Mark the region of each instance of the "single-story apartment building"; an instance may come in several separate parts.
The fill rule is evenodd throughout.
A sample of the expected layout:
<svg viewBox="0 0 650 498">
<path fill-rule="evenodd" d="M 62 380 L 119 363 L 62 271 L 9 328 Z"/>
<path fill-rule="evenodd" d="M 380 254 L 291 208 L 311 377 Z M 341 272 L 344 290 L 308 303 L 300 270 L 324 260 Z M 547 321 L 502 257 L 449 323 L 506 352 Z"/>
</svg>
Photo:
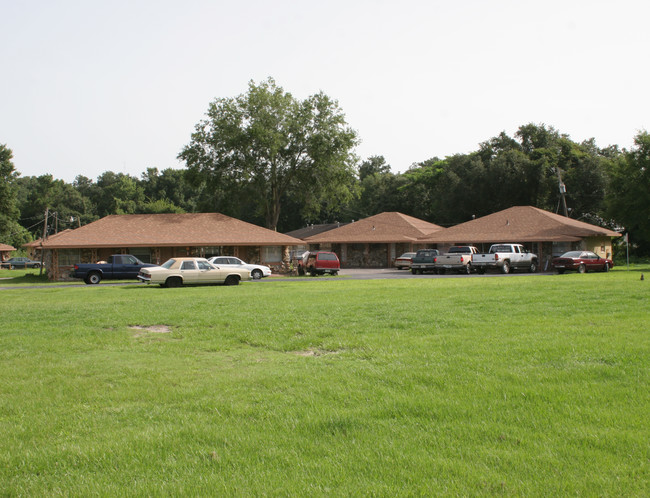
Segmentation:
<svg viewBox="0 0 650 498">
<path fill-rule="evenodd" d="M 515 206 L 510 208 L 421 237 L 418 241 L 436 245 L 439 249 L 444 250 L 452 245 L 466 244 L 475 245 L 482 251 L 487 251 L 490 245 L 496 243 L 520 243 L 539 256 L 540 268 L 544 270 L 549 268 L 551 259 L 570 250 L 590 250 L 602 257 L 612 257 L 612 237 L 621 236 L 618 232 L 556 214 L 531 206 Z"/>
<path fill-rule="evenodd" d="M 5 244 L 0 243 L 0 261 L 4 262 L 5 261 L 10 258 L 10 253 L 16 250 L 13 246 Z"/>
<path fill-rule="evenodd" d="M 263 264 L 273 267 L 275 271 L 280 271 L 284 263 L 288 263 L 290 248 L 304 244 L 301 240 L 218 213 L 194 213 L 174 214 L 157 214 L 111 215 L 73 230 L 62 232 L 37 243 L 30 243 L 32 250 L 43 249 L 49 279 L 53 280 L 68 279 L 75 263 L 82 262 L 86 263 L 107 260 L 111 254 L 131 254 L 146 262 L 160 264 L 173 257 L 188 256 L 210 257 L 220 255 L 230 255 L 238 257 L 247 262 Z"/>
<path fill-rule="evenodd" d="M 442 227 L 398 212 L 384 212 L 343 226 L 302 238 L 311 250 L 330 250 L 338 254 L 342 267 L 377 268 L 388 267 L 392 266 L 394 259 L 404 253 L 427 247 L 427 243 L 419 240 L 422 237 L 444 230 Z"/>
</svg>

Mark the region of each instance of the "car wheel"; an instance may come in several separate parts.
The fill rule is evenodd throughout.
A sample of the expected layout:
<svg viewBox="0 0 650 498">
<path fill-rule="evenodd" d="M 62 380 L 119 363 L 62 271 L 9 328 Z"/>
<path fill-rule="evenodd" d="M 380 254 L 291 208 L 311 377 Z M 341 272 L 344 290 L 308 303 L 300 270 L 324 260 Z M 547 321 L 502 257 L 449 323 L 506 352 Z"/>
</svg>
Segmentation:
<svg viewBox="0 0 650 498">
<path fill-rule="evenodd" d="M 561 275 L 564 274 L 565 270 L 563 269 L 560 270 L 559 268 L 557 271 L 557 273 Z"/>
<path fill-rule="evenodd" d="M 586 266 L 584 264 L 580 264 L 578 268 L 578 272 L 581 273 L 586 273 Z"/>
<path fill-rule="evenodd" d="M 465 271 L 464 273 L 468 274 L 468 275 L 472 273 L 472 268 L 470 263 L 468 263 L 465 267 Z"/>
<path fill-rule="evenodd" d="M 229 275 L 226 279 L 224 283 L 224 285 L 231 286 L 235 285 L 239 285 L 239 283 L 240 279 L 237 276 L 233 275 Z"/>
<path fill-rule="evenodd" d="M 607 263 L 605 263 L 603 270 L 604 272 L 608 272 L 610 268 L 609 269 L 609 264 Z"/>
<path fill-rule="evenodd" d="M 92 272 L 87 275 L 85 282 L 87 284 L 94 285 L 99 283 L 100 282 L 102 278 L 100 274 L 96 272 Z"/>
<path fill-rule="evenodd" d="M 501 268 L 501 272 L 504 274 L 506 274 L 510 273 L 510 265 L 508 261 L 505 261 Z"/>
<path fill-rule="evenodd" d="M 251 277 L 256 280 L 257 280 L 261 279 L 263 275 L 261 270 L 257 269 L 253 269 L 255 270 L 251 271 Z"/>
<path fill-rule="evenodd" d="M 165 281 L 165 286 L 169 288 L 178 287 L 182 286 L 183 282 L 181 278 L 179 277 L 170 277 Z"/>
<path fill-rule="evenodd" d="M 336 276 L 338 275 L 338 271 L 332 271 L 331 274 L 332 276 Z"/>
<path fill-rule="evenodd" d="M 534 261 L 533 261 L 530 266 L 529 269 L 530 273 L 535 273 L 537 270 L 537 263 Z"/>
</svg>

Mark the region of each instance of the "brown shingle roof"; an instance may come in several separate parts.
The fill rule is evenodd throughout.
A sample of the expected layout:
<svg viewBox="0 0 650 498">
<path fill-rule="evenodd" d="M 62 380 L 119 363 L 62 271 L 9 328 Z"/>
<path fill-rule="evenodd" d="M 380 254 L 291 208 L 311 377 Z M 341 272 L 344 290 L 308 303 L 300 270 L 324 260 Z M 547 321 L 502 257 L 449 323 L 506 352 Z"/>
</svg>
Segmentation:
<svg viewBox="0 0 650 498">
<path fill-rule="evenodd" d="M 301 245 L 302 241 L 274 231 L 217 213 L 189 213 L 185 214 L 151 214 L 129 215 L 111 215 L 66 233 L 61 233 L 54 237 L 50 237 L 43 245 L 45 249 L 91 247 L 167 247 L 176 246 L 220 246 L 227 245 L 248 246 Z"/>
<path fill-rule="evenodd" d="M 440 243 L 445 242 L 456 243 L 465 242 L 483 243 L 500 241 L 517 242 L 570 241 L 577 241 L 584 237 L 595 236 L 620 236 L 617 232 L 559 215 L 531 206 L 515 206 L 496 213 L 463 223 L 447 229 L 421 238 L 422 242 Z"/>
<path fill-rule="evenodd" d="M 305 238 L 305 242 L 314 243 L 377 243 L 414 242 L 419 238 L 433 232 L 443 230 L 440 226 L 397 212 L 384 212 L 326 232 Z"/>
<path fill-rule="evenodd" d="M 5 244 L 1 244 L 0 242 L 0 251 L 7 252 L 14 251 L 17 249 L 12 246 Z"/>
<path fill-rule="evenodd" d="M 304 239 L 308 237 L 320 234 L 327 231 L 335 229 L 348 224 L 349 223 L 331 223 L 329 224 L 314 224 L 295 230 L 285 233 L 288 235 L 300 239 Z"/>
<path fill-rule="evenodd" d="M 41 238 L 35 240 L 28 243 L 23 244 L 22 247 L 32 248 L 36 249 L 40 249 L 42 240 Z M 53 239 L 57 238 L 68 232 L 72 232 L 72 229 L 67 229 L 60 232 L 54 234 L 48 235 L 47 240 L 50 241 Z"/>
</svg>

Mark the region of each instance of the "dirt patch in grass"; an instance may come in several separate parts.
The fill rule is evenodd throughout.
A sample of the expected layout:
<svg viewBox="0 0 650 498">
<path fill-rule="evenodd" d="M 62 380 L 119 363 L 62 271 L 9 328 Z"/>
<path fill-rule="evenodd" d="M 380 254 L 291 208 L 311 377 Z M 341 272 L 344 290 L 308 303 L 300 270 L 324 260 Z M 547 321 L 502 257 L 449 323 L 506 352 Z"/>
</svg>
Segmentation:
<svg viewBox="0 0 650 498">
<path fill-rule="evenodd" d="M 171 333 L 172 331 L 170 326 L 164 325 L 157 325 L 147 326 L 133 325 L 129 327 L 130 329 L 140 331 L 133 336 L 136 337 L 140 337 L 145 335 L 149 333 L 164 334 Z"/>
<path fill-rule="evenodd" d="M 333 351 L 318 349 L 306 349 L 308 350 L 292 351 L 291 353 L 298 356 L 309 357 L 317 357 L 326 355 L 337 354 L 337 352 Z"/>
</svg>

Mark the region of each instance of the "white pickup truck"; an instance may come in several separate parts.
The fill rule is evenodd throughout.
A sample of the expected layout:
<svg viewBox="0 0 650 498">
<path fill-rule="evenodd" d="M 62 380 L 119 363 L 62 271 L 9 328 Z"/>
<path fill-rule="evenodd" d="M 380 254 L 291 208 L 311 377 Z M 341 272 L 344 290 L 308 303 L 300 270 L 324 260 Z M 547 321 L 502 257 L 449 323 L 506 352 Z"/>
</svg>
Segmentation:
<svg viewBox="0 0 650 498">
<path fill-rule="evenodd" d="M 447 271 L 456 271 L 460 273 L 465 273 L 470 274 L 473 269 L 472 265 L 473 255 L 479 252 L 477 248 L 473 246 L 453 246 L 445 253 L 434 258 L 435 270 L 438 274 L 443 274 Z"/>
<path fill-rule="evenodd" d="M 533 273 L 537 271 L 538 265 L 538 259 L 537 255 L 529 252 L 520 244 L 503 243 L 492 245 L 487 254 L 484 253 L 474 254 L 472 258 L 472 267 L 479 273 L 485 273 L 486 270 L 493 269 L 499 270 L 505 274 L 510 273 L 511 270 L 519 269 L 523 269 Z"/>
</svg>

